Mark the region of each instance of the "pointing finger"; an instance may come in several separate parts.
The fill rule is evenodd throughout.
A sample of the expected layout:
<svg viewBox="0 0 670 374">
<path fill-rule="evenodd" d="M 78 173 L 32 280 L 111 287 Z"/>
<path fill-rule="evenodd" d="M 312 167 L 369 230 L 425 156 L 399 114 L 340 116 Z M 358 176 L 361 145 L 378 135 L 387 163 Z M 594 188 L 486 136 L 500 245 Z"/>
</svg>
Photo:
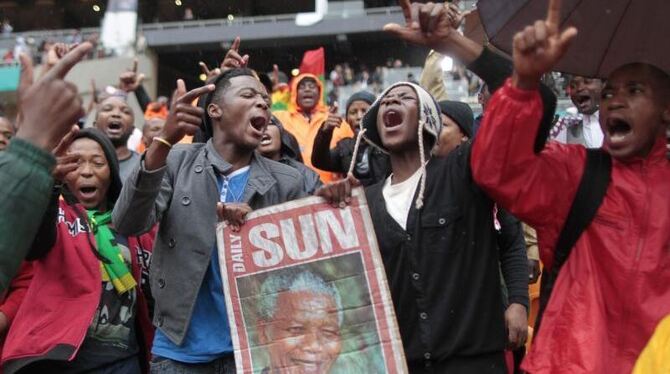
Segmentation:
<svg viewBox="0 0 670 374">
<path fill-rule="evenodd" d="M 551 29 L 557 30 L 560 23 L 561 0 L 549 0 L 549 3 L 546 20 L 548 25 L 547 26 Z"/>
<path fill-rule="evenodd" d="M 339 105 L 337 102 L 334 102 L 332 106 L 329 108 L 329 112 L 332 114 L 336 114 L 338 113 Z"/>
<path fill-rule="evenodd" d="M 196 88 L 181 96 L 178 100 L 178 102 L 191 104 L 189 103 L 193 102 L 197 98 L 207 93 L 214 91 L 215 87 L 212 83 L 204 86 Z"/>
<path fill-rule="evenodd" d="M 567 50 L 569 46 L 577 35 L 579 31 L 574 27 L 569 27 L 560 34 L 558 48 L 559 46 L 559 55 L 562 56 Z"/>
<path fill-rule="evenodd" d="M 88 42 L 84 42 L 79 45 L 75 48 L 67 53 L 54 67 L 45 74 L 44 79 L 63 79 L 72 68 L 85 57 L 92 47 L 92 45 Z"/>
<path fill-rule="evenodd" d="M 21 65 L 21 70 L 19 84 L 18 88 L 19 98 L 32 85 L 34 81 L 34 77 L 33 62 L 30 56 L 26 55 L 28 54 L 20 53 L 19 57 Z"/>
<path fill-rule="evenodd" d="M 233 50 L 237 52 L 238 51 L 240 46 L 241 40 L 239 36 L 237 36 L 234 40 L 230 49 Z"/>
<path fill-rule="evenodd" d="M 407 26 L 410 26 L 412 22 L 412 15 L 411 4 L 410 0 L 400 0 L 399 2 L 402 9 L 405 22 Z"/>
<path fill-rule="evenodd" d="M 200 61 L 199 64 L 200 67 L 204 74 L 206 74 L 208 77 L 210 73 L 210 71 L 208 67 L 204 62 Z"/>
<path fill-rule="evenodd" d="M 133 63 L 132 72 L 135 73 L 137 72 L 138 68 L 138 59 L 136 58 L 134 58 Z"/>
</svg>

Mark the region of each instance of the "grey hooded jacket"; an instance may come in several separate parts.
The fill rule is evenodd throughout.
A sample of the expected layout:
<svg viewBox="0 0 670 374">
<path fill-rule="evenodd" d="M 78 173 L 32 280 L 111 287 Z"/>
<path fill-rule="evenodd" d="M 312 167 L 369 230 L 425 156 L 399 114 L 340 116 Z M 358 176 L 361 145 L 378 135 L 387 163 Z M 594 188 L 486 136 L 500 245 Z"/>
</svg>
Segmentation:
<svg viewBox="0 0 670 374">
<path fill-rule="evenodd" d="M 113 212 L 113 222 L 118 232 L 127 235 L 135 235 L 149 231 L 157 223 L 161 223 L 155 242 L 151 267 L 151 290 L 155 299 L 154 324 L 174 343 L 180 345 L 187 332 L 198 292 L 207 270 L 215 243 L 215 227 L 217 222 L 216 205 L 219 200 L 219 192 L 216 177 L 217 173 L 226 174 L 232 167 L 215 150 L 210 139 L 206 144 L 176 145 L 169 153 L 166 166 L 153 171 L 146 171 L 142 161 L 126 180 Z M 242 199 L 255 210 L 306 196 L 303 179 L 298 171 L 288 166 L 262 157 L 254 153 L 251 160 L 249 179 Z"/>
</svg>

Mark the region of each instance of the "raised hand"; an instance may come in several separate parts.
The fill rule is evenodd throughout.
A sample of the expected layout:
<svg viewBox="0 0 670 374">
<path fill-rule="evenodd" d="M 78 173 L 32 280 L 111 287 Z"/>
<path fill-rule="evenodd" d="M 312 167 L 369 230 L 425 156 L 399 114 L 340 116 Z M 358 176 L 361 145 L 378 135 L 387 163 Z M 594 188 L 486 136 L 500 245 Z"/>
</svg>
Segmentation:
<svg viewBox="0 0 670 374">
<path fill-rule="evenodd" d="M 513 54 L 514 70 L 513 82 L 518 87 L 526 89 L 532 89 L 538 86 L 541 76 L 550 71 L 562 57 L 577 34 L 577 28 L 569 27 L 563 31 L 559 31 L 560 19 L 561 0 L 550 0 L 546 20 L 538 20 L 532 26 L 528 26 L 522 31 L 515 35 L 513 41 Z"/>
<path fill-rule="evenodd" d="M 56 166 L 52 174 L 55 181 L 62 183 L 67 175 L 78 168 L 78 162 L 80 158 L 80 155 L 75 153 L 69 153 L 68 150 L 76 135 L 79 131 L 79 127 L 77 125 L 73 125 L 68 133 L 63 138 L 60 142 L 54 149 L 52 152 L 57 161 Z"/>
<path fill-rule="evenodd" d="M 219 68 L 212 69 L 210 70 L 208 66 L 203 61 L 199 61 L 199 65 L 202 71 L 207 77 L 208 80 L 217 76 L 221 74 L 221 69 Z"/>
<path fill-rule="evenodd" d="M 25 139 L 49 152 L 53 150 L 56 145 L 84 113 L 82 102 L 75 85 L 64 81 L 65 75 L 88 53 L 92 46 L 89 42 L 84 42 L 68 52 L 47 72 L 36 82 L 32 85 L 33 75 L 32 61 L 26 56 L 21 57 L 22 69 L 18 91 L 18 106 L 20 110 L 17 137 Z"/>
<path fill-rule="evenodd" d="M 140 86 L 145 78 L 144 74 L 137 74 L 138 66 L 138 60 L 136 57 L 133 61 L 133 64 L 132 68 L 123 73 L 119 77 L 119 89 L 123 91 L 128 93 L 133 92 Z"/>
<path fill-rule="evenodd" d="M 330 131 L 341 126 L 343 119 L 339 114 L 338 116 L 338 110 L 339 106 L 336 101 L 329 109 L 329 114 L 327 118 L 324 122 L 322 126 L 322 131 Z"/>
<path fill-rule="evenodd" d="M 239 36 L 234 39 L 232 46 L 226 54 L 221 64 L 220 68 L 221 72 L 232 69 L 237 68 L 246 67 L 248 63 L 249 59 L 249 54 L 241 55 L 239 53 L 239 49 L 241 41 Z"/>
<path fill-rule="evenodd" d="M 194 135 L 199 128 L 205 110 L 193 104 L 194 100 L 201 96 L 214 90 L 214 85 L 210 84 L 197 88 L 187 92 L 184 81 L 180 79 L 177 82 L 177 89 L 173 96 L 169 114 L 166 121 L 161 138 L 167 141 L 171 144 L 177 144 L 185 135 Z"/>
<path fill-rule="evenodd" d="M 405 22 L 404 26 L 393 23 L 384 26 L 384 31 L 388 32 L 408 42 L 428 47 L 444 53 L 448 52 L 450 45 L 450 39 L 458 34 L 457 29 L 460 24 L 462 17 L 457 7 L 452 4 L 438 4 L 430 2 L 425 4 L 414 3 L 410 3 L 410 0 L 399 0 L 403 11 Z"/>
</svg>

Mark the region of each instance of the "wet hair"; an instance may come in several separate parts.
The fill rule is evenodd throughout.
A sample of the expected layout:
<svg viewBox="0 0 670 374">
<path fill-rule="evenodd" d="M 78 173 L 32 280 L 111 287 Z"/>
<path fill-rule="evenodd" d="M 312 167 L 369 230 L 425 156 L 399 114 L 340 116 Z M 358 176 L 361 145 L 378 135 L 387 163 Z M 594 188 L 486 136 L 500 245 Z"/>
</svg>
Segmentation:
<svg viewBox="0 0 670 374">
<path fill-rule="evenodd" d="M 202 134 L 198 135 L 199 141 L 205 142 L 213 136 L 213 127 L 211 121 L 212 121 L 207 111 L 209 104 L 218 102 L 221 98 L 226 90 L 230 85 L 230 79 L 241 76 L 250 76 L 258 79 L 256 72 L 248 68 L 235 68 L 233 69 L 227 70 L 207 82 L 209 84 L 214 84 L 215 88 L 214 91 L 201 97 L 198 103 L 199 106 L 204 109 L 204 117 L 201 126 L 201 130 Z"/>
<path fill-rule="evenodd" d="M 273 274 L 264 280 L 259 294 L 260 298 L 257 304 L 257 316 L 260 321 L 272 321 L 277 311 L 277 300 L 280 293 L 285 292 L 297 293 L 298 292 L 307 292 L 320 295 L 325 295 L 332 298 L 337 309 L 338 325 L 342 326 L 343 316 L 343 311 L 341 299 L 339 292 L 335 286 L 326 282 L 322 277 L 310 271 L 305 270 L 300 272 L 293 272 L 281 274 Z"/>
</svg>

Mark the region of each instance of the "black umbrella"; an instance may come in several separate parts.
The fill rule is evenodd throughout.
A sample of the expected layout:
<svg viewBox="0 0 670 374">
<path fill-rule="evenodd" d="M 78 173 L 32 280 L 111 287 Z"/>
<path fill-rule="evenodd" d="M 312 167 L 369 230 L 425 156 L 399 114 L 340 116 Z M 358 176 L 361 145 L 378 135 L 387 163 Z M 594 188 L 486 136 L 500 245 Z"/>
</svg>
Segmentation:
<svg viewBox="0 0 670 374">
<path fill-rule="evenodd" d="M 655 65 L 670 74 L 670 0 L 563 0 L 562 4 L 560 29 L 570 26 L 575 26 L 579 32 L 566 54 L 557 66 L 555 70 L 591 77 L 605 77 L 616 68 L 625 64 L 635 62 L 642 62 Z M 512 42 L 514 34 L 533 22 L 546 18 L 548 0 L 479 0 L 477 5 L 482 23 L 491 43 L 506 53 L 512 54 Z"/>
</svg>

